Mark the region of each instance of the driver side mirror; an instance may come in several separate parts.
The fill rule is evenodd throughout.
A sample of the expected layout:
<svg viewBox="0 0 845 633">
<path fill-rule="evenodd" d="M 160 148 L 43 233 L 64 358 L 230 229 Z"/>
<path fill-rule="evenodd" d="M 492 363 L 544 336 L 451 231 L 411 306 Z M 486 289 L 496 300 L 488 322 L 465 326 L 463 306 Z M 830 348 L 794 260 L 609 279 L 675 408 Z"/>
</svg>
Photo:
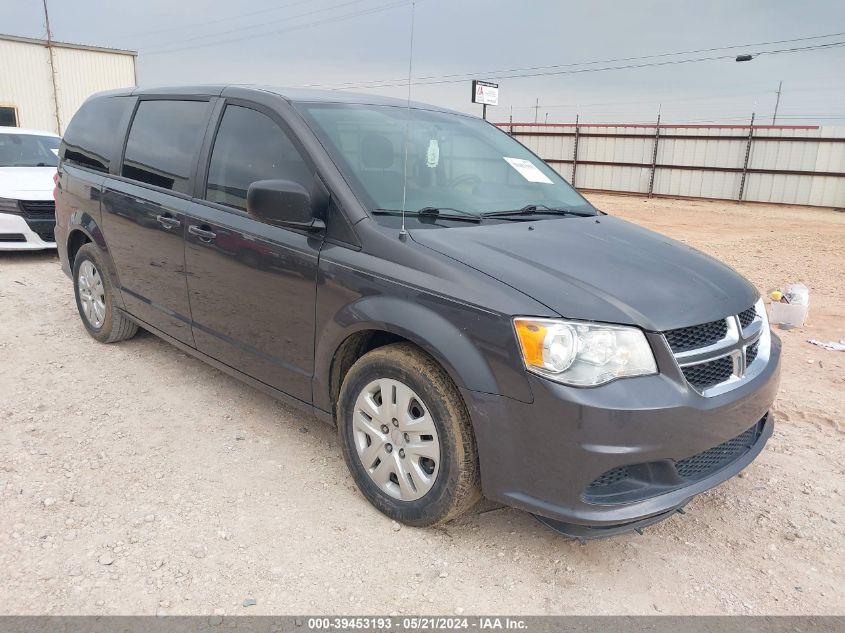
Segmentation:
<svg viewBox="0 0 845 633">
<path fill-rule="evenodd" d="M 249 187 L 247 194 L 247 213 L 259 220 L 278 225 L 311 230 L 321 230 L 325 228 L 325 224 L 323 220 L 315 216 L 315 211 L 310 194 L 304 187 L 295 182 L 283 180 L 263 180 L 252 183 Z"/>
</svg>

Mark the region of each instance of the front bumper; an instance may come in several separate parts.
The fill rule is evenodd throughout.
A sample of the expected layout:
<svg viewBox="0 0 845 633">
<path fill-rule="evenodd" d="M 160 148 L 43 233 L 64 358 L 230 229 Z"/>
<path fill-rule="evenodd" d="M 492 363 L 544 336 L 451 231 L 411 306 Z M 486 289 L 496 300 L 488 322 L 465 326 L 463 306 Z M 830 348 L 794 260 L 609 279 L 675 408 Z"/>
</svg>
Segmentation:
<svg viewBox="0 0 845 633">
<path fill-rule="evenodd" d="M 54 236 L 52 226 L 54 220 L 49 221 L 49 226 L 41 224 L 35 221 L 28 222 L 23 216 L 14 214 L 0 213 L 0 250 L 7 251 L 39 250 L 56 248 L 56 242 L 49 239 Z M 42 239 L 43 235 L 48 239 Z"/>
<path fill-rule="evenodd" d="M 753 379 L 721 395 L 705 398 L 675 378 L 665 374 L 620 380 L 595 388 L 572 388 L 529 375 L 535 402 L 527 404 L 502 396 L 463 391 L 472 418 L 479 452 L 483 489 L 486 497 L 566 524 L 603 529 L 608 533 L 626 525 L 641 525 L 650 518 L 664 518 L 683 506 L 694 496 L 727 480 L 748 465 L 762 450 L 774 427 L 770 411 L 779 384 L 780 340 L 772 334 L 770 359 L 765 368 Z M 699 477 L 683 480 L 662 471 L 738 438 L 753 437 L 743 451 Z M 637 478 L 634 494 L 601 497 L 589 493 L 604 474 L 635 466 L 631 472 L 654 474 Z"/>
</svg>

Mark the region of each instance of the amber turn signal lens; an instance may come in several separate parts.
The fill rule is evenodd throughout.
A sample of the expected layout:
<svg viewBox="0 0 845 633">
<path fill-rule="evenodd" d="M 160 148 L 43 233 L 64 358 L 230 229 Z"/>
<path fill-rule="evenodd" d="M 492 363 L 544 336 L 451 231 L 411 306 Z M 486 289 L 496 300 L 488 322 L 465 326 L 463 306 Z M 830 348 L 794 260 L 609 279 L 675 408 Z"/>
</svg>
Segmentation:
<svg viewBox="0 0 845 633">
<path fill-rule="evenodd" d="M 544 363 L 543 358 L 543 345 L 548 329 L 544 324 L 526 320 L 515 320 L 514 324 L 523 355 L 524 360 L 526 364 L 538 367 L 542 367 Z"/>
</svg>

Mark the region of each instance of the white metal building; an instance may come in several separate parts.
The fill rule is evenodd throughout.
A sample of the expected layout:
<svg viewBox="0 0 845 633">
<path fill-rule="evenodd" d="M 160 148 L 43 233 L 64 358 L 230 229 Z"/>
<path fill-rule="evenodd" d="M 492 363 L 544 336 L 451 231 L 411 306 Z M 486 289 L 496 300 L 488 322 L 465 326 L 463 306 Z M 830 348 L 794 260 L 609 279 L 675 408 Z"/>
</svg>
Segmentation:
<svg viewBox="0 0 845 633">
<path fill-rule="evenodd" d="M 71 118 L 86 98 L 96 92 L 136 85 L 136 62 L 137 52 L 133 51 L 72 44 L 53 41 L 51 46 L 44 40 L 4 35 L 0 34 L 0 126 L 13 125 L 62 134 Z"/>
</svg>

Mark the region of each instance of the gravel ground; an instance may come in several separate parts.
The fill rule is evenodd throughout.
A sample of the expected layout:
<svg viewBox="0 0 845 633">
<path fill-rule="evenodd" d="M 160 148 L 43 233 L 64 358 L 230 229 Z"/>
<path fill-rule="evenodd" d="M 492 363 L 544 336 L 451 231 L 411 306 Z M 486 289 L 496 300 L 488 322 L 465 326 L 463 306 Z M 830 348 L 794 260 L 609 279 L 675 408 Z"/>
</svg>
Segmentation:
<svg viewBox="0 0 845 633">
<path fill-rule="evenodd" d="M 119 345 L 101 346 L 86 335 L 76 313 L 70 284 L 52 254 L 0 255 L 0 570 L 0 614 L 514 613 L 519 614 L 845 614 L 843 543 L 845 476 L 843 370 L 845 355 L 808 345 L 806 338 L 845 339 L 845 214 L 825 210 L 594 195 L 598 207 L 690 243 L 730 263 L 762 289 L 797 279 L 810 285 L 812 296 L 810 319 L 803 329 L 782 332 L 785 355 L 775 434 L 764 453 L 741 476 L 694 500 L 688 510 L 644 532 L 580 545 L 548 531 L 526 513 L 486 503 L 440 530 L 400 527 L 373 510 L 353 487 L 333 432 L 146 333 Z"/>
</svg>

